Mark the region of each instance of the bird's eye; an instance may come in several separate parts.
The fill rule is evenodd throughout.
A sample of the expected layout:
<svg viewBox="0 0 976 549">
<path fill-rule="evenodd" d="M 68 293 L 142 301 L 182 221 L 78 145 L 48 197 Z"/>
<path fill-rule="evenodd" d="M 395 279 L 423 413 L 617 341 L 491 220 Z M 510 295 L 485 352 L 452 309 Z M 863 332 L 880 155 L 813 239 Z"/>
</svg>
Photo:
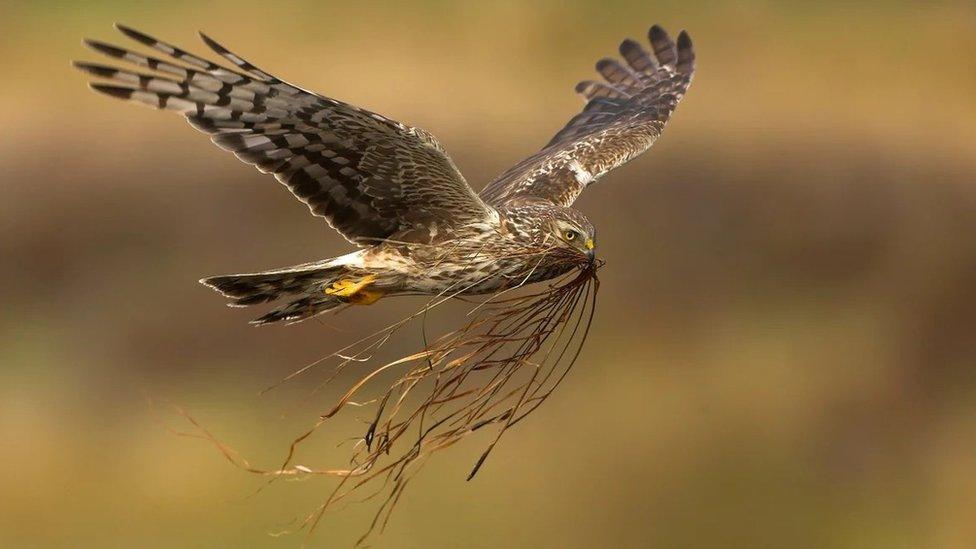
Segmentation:
<svg viewBox="0 0 976 549">
<path fill-rule="evenodd" d="M 572 241 L 578 237 L 578 233 L 575 231 L 571 230 L 567 230 L 564 234 L 564 238 L 568 241 Z"/>
</svg>

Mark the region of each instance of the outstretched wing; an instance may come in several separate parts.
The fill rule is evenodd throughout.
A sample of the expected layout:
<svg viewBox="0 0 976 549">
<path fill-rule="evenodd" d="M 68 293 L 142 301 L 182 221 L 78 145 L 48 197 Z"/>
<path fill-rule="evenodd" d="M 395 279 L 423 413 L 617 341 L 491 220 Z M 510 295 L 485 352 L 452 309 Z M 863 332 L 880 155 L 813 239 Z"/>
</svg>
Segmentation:
<svg viewBox="0 0 976 549">
<path fill-rule="evenodd" d="M 622 42 L 619 49 L 627 65 L 610 58 L 601 59 L 596 66 L 606 82 L 586 81 L 578 83 L 575 90 L 587 99 L 586 107 L 560 130 L 542 150 L 521 162 L 487 185 L 480 195 L 488 204 L 499 204 L 516 197 L 539 197 L 564 206 L 570 206 L 587 186 L 605 174 L 647 150 L 661 134 L 666 123 L 690 84 L 694 70 L 694 53 L 689 35 L 682 30 L 675 44 L 661 27 L 654 25 L 648 34 L 653 56 L 638 43 L 629 39 Z"/>
<path fill-rule="evenodd" d="M 230 70 L 127 27 L 115 25 L 124 35 L 165 54 L 174 61 L 166 61 L 87 39 L 86 44 L 102 54 L 152 70 L 149 74 L 78 61 L 76 67 L 114 84 L 92 83 L 91 88 L 108 95 L 182 113 L 194 128 L 211 135 L 214 143 L 265 173 L 272 173 L 318 216 L 323 217 L 347 239 L 362 246 L 392 237 L 429 242 L 435 235 L 446 236 L 459 227 L 488 218 L 490 210 L 466 182 L 442 147 L 429 133 L 339 101 L 308 92 L 276 78 L 238 57 L 201 33 L 207 45 L 238 68 Z"/>
</svg>

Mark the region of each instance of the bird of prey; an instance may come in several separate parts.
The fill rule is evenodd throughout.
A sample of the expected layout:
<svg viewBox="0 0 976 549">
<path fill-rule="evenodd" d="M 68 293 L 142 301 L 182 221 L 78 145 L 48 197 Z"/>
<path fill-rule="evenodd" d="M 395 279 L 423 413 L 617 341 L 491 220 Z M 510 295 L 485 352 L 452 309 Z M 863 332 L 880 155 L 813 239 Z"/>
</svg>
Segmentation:
<svg viewBox="0 0 976 549">
<path fill-rule="evenodd" d="M 200 281 L 230 299 L 231 306 L 248 306 L 268 302 L 283 302 L 252 323 L 305 320 L 345 304 L 370 304 L 385 296 L 409 294 L 441 295 L 484 294 L 557 277 L 595 256 L 595 230 L 588 218 L 572 206 L 578 195 L 602 176 L 648 149 L 655 142 L 692 80 L 695 60 L 690 36 L 683 30 L 675 41 L 657 24 L 648 31 L 649 50 L 635 40 L 624 40 L 618 48 L 623 61 L 606 57 L 595 65 L 603 79 L 580 82 L 575 88 L 587 103 L 544 147 L 490 182 L 479 194 L 470 187 L 440 143 L 428 132 L 285 82 L 254 66 L 201 32 L 201 39 L 230 65 L 217 64 L 126 26 L 115 25 L 127 37 L 158 52 L 159 58 L 90 39 L 85 43 L 99 53 L 145 69 L 141 71 L 77 61 L 75 66 L 106 82 L 91 83 L 92 89 L 110 96 L 182 114 L 194 128 L 209 135 L 214 143 L 262 172 L 272 174 L 312 211 L 360 249 L 339 257 L 264 272 L 210 277 Z"/>
</svg>

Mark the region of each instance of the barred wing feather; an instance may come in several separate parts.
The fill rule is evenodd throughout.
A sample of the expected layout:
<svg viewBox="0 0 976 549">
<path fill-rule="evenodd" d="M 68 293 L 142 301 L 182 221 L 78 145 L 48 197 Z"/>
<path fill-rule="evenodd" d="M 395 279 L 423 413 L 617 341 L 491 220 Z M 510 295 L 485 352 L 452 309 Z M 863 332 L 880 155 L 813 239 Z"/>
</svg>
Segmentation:
<svg viewBox="0 0 976 549">
<path fill-rule="evenodd" d="M 691 82 L 694 70 L 694 53 L 689 35 L 682 30 L 675 44 L 661 27 L 655 25 L 649 30 L 648 37 L 653 54 L 637 42 L 629 39 L 622 42 L 619 49 L 626 64 L 614 59 L 602 59 L 595 67 L 605 81 L 583 81 L 575 88 L 587 101 L 585 108 L 557 133 L 543 149 L 516 165 L 487 185 L 480 195 L 487 203 L 496 205 L 521 197 L 541 198 L 563 206 L 570 206 L 589 184 L 647 150 L 657 139 Z"/>
<path fill-rule="evenodd" d="M 110 83 L 92 83 L 92 89 L 111 96 L 183 114 L 194 128 L 210 135 L 214 143 L 264 172 L 274 174 L 291 192 L 350 241 L 363 246 L 391 238 L 429 242 L 437 235 L 447 236 L 460 227 L 488 219 L 491 210 L 468 185 L 444 149 L 429 133 L 345 103 L 303 90 L 262 71 L 201 33 L 204 43 L 237 68 L 227 68 L 125 26 L 116 25 L 124 35 L 165 55 L 168 61 L 88 39 L 85 44 L 103 55 L 150 70 L 146 73 L 93 63 L 75 62 L 76 67 Z"/>
</svg>

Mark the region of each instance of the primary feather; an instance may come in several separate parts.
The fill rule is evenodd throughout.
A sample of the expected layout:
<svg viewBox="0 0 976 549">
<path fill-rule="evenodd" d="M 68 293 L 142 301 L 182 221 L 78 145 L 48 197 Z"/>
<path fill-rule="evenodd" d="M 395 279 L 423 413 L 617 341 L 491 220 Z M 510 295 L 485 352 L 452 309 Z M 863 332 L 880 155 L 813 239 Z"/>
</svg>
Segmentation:
<svg viewBox="0 0 976 549">
<path fill-rule="evenodd" d="M 583 81 L 575 89 L 588 100 L 583 111 L 571 119 L 540 151 L 519 163 L 488 184 L 480 195 L 488 204 L 500 204 L 515 199 L 528 197 L 547 200 L 562 206 L 570 206 L 589 184 L 647 150 L 657 139 L 691 82 L 694 71 L 694 52 L 689 35 L 682 30 L 675 44 L 661 27 L 655 25 L 649 30 L 648 39 L 654 55 L 636 41 L 628 39 L 620 43 L 619 51 L 627 65 L 608 57 L 597 62 L 596 69 L 607 82 Z"/>
<path fill-rule="evenodd" d="M 202 40 L 230 66 L 221 65 L 128 27 L 116 25 L 125 37 L 156 52 L 159 58 L 91 39 L 85 43 L 99 53 L 142 70 L 78 61 L 75 66 L 100 80 L 90 86 L 99 93 L 183 115 L 194 128 L 209 135 L 215 144 L 280 181 L 311 210 L 363 250 L 337 258 L 270 271 L 205 278 L 202 282 L 225 295 L 235 307 L 282 300 L 287 301 L 254 322 L 301 321 L 348 303 L 368 304 L 385 295 L 418 293 L 430 295 L 491 293 L 513 286 L 551 279 L 595 259 L 594 226 L 570 205 L 589 184 L 652 146 L 691 82 L 695 61 L 690 39 L 683 31 L 674 43 L 658 25 L 648 31 L 649 50 L 634 40 L 624 40 L 619 49 L 623 61 L 602 58 L 595 67 L 605 81 L 586 80 L 575 87 L 587 101 L 583 111 L 572 118 L 544 148 L 491 182 L 479 196 L 470 188 L 440 143 L 429 133 L 383 116 L 301 88 L 271 75 L 201 33 Z"/>
<path fill-rule="evenodd" d="M 204 43 L 237 67 L 229 69 L 128 27 L 116 25 L 124 35 L 173 59 L 168 61 L 93 40 L 85 43 L 99 53 L 149 69 L 147 74 L 94 63 L 78 62 L 76 67 L 111 83 L 92 83 L 92 89 L 111 96 L 183 114 L 194 128 L 211 135 L 214 143 L 264 172 L 273 174 L 317 215 L 323 217 L 350 241 L 364 246 L 393 237 L 429 242 L 435 235 L 446 236 L 460 227 L 489 217 L 491 211 L 468 185 L 440 144 L 428 133 L 363 109 L 300 89 L 259 69 L 203 34 Z"/>
</svg>

